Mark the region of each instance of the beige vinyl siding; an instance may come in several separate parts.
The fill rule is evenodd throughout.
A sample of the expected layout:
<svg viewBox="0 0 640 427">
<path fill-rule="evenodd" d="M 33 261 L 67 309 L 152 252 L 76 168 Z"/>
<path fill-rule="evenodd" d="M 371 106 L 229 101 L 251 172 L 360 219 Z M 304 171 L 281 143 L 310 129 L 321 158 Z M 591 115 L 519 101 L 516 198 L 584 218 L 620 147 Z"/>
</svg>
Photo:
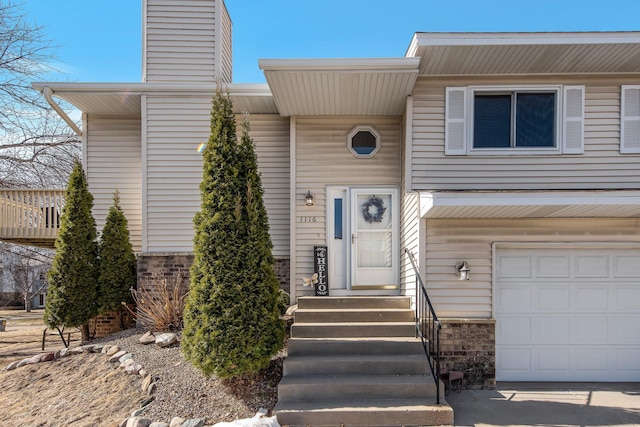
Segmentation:
<svg viewBox="0 0 640 427">
<path fill-rule="evenodd" d="M 640 235 L 640 224 L 637 219 L 539 219 L 505 220 L 426 220 L 426 285 L 431 299 L 439 317 L 462 318 L 492 318 L 492 244 L 512 242 L 548 242 L 552 243 L 575 242 L 638 242 Z M 455 266 L 465 260 L 471 269 L 471 281 L 459 281 L 455 271 Z"/>
<path fill-rule="evenodd" d="M 193 216 L 200 206 L 199 184 L 202 178 L 202 155 L 197 151 L 198 145 L 208 140 L 210 132 L 210 117 L 211 101 L 209 97 L 154 97 L 148 96 L 146 109 L 147 119 L 146 169 L 147 173 L 146 193 L 147 252 L 191 252 L 193 248 Z M 271 233 L 274 245 L 274 256 L 287 256 L 289 252 L 289 217 L 288 190 L 289 186 L 288 161 L 288 120 L 277 116 L 257 116 L 250 116 L 252 130 L 250 134 L 254 140 L 263 182 L 265 204 L 269 216 Z M 239 125 L 242 118 L 236 117 Z"/>
<path fill-rule="evenodd" d="M 223 58 L 229 56 L 231 40 L 217 40 L 217 34 L 231 35 L 229 19 L 221 0 L 182 0 L 178 2 L 171 0 L 146 0 L 144 44 L 144 61 L 145 67 L 143 71 L 146 82 L 215 82 L 217 77 L 226 78 L 226 75 L 216 76 L 218 68 L 222 66 Z M 216 25 L 221 25 L 220 31 L 216 31 Z M 230 80 L 230 62 L 227 71 Z M 228 52 L 220 51 L 224 45 Z"/>
<path fill-rule="evenodd" d="M 296 117 L 295 158 L 296 162 L 295 217 L 291 220 L 295 222 L 295 265 L 292 280 L 296 288 L 296 297 L 310 294 L 310 289 L 302 286 L 302 278 L 313 272 L 313 245 L 326 245 L 326 186 L 331 185 L 358 186 L 400 186 L 401 162 L 401 117 Z M 347 149 L 346 140 L 347 135 L 356 125 L 369 125 L 374 127 L 381 136 L 381 149 L 372 159 L 357 158 Z M 305 206 L 304 197 L 309 190 L 315 198 L 315 206 Z M 302 222 L 304 218 L 313 218 L 311 222 Z"/>
<path fill-rule="evenodd" d="M 94 197 L 94 206 L 93 213 L 96 220 L 98 232 L 102 230 L 109 208 L 112 204 L 114 189 L 119 191 L 121 204 L 128 221 L 131 242 L 135 251 L 140 253 L 142 245 L 142 216 L 141 195 L 142 189 L 141 178 L 141 124 L 139 116 L 115 116 L 89 115 L 86 120 L 86 127 L 85 131 L 87 143 L 86 153 L 87 177 L 90 191 Z"/>
<path fill-rule="evenodd" d="M 438 81 L 419 79 L 414 90 L 412 183 L 414 190 L 521 190 L 620 189 L 640 188 L 640 155 L 620 155 L 620 83 L 601 79 L 592 81 L 565 78 L 555 79 L 550 77 L 524 80 L 504 79 L 463 80 Z M 498 156 L 486 155 L 444 156 L 445 120 L 445 87 L 450 86 L 464 86 L 473 84 L 482 85 L 552 84 L 585 85 L 585 117 L 584 154 L 572 155 L 520 155 Z M 473 131 L 470 123 L 467 131 Z"/>
<path fill-rule="evenodd" d="M 219 31 L 220 53 L 221 53 L 219 63 L 216 63 L 217 73 L 223 82 L 232 82 L 232 23 L 224 2 L 220 1 L 221 5 L 224 9 L 221 18 L 220 33 Z"/>
</svg>

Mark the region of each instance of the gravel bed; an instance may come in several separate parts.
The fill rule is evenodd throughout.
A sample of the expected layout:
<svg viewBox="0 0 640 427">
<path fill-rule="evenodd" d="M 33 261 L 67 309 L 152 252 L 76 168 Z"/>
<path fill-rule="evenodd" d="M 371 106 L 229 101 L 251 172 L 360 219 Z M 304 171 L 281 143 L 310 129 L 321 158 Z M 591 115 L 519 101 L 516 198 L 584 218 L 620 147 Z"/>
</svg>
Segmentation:
<svg viewBox="0 0 640 427">
<path fill-rule="evenodd" d="M 156 385 L 153 402 L 148 405 L 140 415 L 151 420 L 168 422 L 175 416 L 186 418 L 207 418 L 206 424 L 251 417 L 262 407 L 272 411 L 277 401 L 277 387 L 282 375 L 282 363 L 287 354 L 285 349 L 272 359 L 270 366 L 256 375 L 237 378 L 230 380 L 223 380 L 214 376 L 206 378 L 182 357 L 179 346 L 161 349 L 155 345 L 139 345 L 138 340 L 146 331 L 142 329 L 131 329 L 94 341 L 98 343 L 117 344 L 120 348 L 131 353 L 134 360 L 142 365 L 151 375 Z"/>
</svg>

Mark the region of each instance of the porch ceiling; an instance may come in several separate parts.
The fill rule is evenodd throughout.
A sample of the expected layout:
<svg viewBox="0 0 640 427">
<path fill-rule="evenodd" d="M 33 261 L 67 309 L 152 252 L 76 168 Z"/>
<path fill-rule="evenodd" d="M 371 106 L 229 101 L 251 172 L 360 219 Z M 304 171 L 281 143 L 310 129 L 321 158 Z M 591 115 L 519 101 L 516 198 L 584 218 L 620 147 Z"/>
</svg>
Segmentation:
<svg viewBox="0 0 640 427">
<path fill-rule="evenodd" d="M 141 95 L 155 95 L 214 96 L 216 86 L 200 84 L 161 84 L 139 83 L 54 83 L 38 82 L 32 84 L 33 88 L 41 92 L 46 87 L 51 88 L 55 97 L 68 102 L 81 111 L 90 114 L 124 115 L 129 114 L 140 115 L 142 110 L 141 103 Z M 227 88 L 234 105 L 234 112 L 239 113 L 247 112 L 257 114 L 278 114 L 276 106 L 268 86 L 264 84 L 229 84 Z"/>
<path fill-rule="evenodd" d="M 420 193 L 420 211 L 421 217 L 430 219 L 483 218 L 503 218 L 507 219 L 520 218 L 595 218 L 599 217 L 620 218 L 640 217 L 640 191 L 580 191 L 500 192 L 438 192 Z"/>
<path fill-rule="evenodd" d="M 420 57 L 420 75 L 485 75 L 563 73 L 640 73 L 640 32 L 592 32 L 574 33 L 416 33 L 407 51 L 406 57 Z"/>
<path fill-rule="evenodd" d="M 376 116 L 401 115 L 404 110 L 407 96 L 411 93 L 418 74 L 419 58 L 400 58 L 370 59 L 264 59 L 259 61 L 260 68 L 263 70 L 281 116 L 306 115 L 333 115 Z"/>
</svg>

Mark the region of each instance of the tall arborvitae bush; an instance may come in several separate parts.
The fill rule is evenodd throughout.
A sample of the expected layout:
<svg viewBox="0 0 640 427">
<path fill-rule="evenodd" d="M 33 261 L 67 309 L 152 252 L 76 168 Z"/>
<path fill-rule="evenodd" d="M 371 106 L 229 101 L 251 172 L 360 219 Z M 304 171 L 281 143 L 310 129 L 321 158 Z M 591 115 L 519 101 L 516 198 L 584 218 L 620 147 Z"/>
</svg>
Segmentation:
<svg viewBox="0 0 640 427">
<path fill-rule="evenodd" d="M 56 251 L 48 277 L 48 288 L 44 316 L 45 324 L 51 328 L 82 327 L 82 338 L 84 342 L 89 339 L 88 321 L 97 314 L 98 264 L 98 251 L 96 225 L 91 212 L 93 205 L 93 197 L 89 192 L 85 175 L 80 162 L 76 161 L 67 186 L 65 197 L 65 203 L 60 220 L 60 229 L 55 243 Z"/>
<path fill-rule="evenodd" d="M 255 372 L 267 366 L 271 358 L 284 344 L 284 323 L 279 316 L 278 301 L 279 289 L 274 270 L 267 216 L 262 197 L 262 190 L 253 144 L 245 128 L 240 143 L 236 136 L 236 124 L 229 97 L 218 90 L 212 102 L 211 134 L 203 153 L 203 179 L 201 183 L 201 208 L 194 218 L 195 233 L 194 244 L 195 259 L 191 271 L 191 283 L 184 314 L 184 327 L 181 344 L 184 356 L 206 375 L 215 374 L 221 377 L 232 377 Z"/>
<path fill-rule="evenodd" d="M 127 219 L 120 205 L 119 193 L 115 190 L 113 203 L 110 208 L 102 231 L 99 252 L 100 271 L 99 276 L 98 309 L 100 313 L 115 311 L 119 314 L 120 328 L 124 328 L 122 316 L 125 310 L 122 303 L 132 303 L 133 300 L 130 289 L 136 287 L 136 258 L 130 240 L 130 236 Z"/>
</svg>

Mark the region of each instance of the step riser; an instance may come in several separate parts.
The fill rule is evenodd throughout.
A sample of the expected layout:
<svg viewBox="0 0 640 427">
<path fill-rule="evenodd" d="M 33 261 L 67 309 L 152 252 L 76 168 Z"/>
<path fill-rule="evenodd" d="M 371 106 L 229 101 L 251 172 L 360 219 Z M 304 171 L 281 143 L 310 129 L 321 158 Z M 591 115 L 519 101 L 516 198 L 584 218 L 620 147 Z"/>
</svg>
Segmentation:
<svg viewBox="0 0 640 427">
<path fill-rule="evenodd" d="M 369 308 L 390 309 L 396 308 L 401 309 L 405 309 L 410 308 L 410 299 L 407 297 L 300 297 L 297 302 L 299 309 L 365 309 Z"/>
<path fill-rule="evenodd" d="M 278 397 L 279 401 L 315 401 L 336 399 L 338 397 L 347 401 L 348 399 L 381 398 L 407 399 L 418 398 L 423 398 L 435 401 L 436 392 L 434 384 L 426 383 L 430 380 L 425 377 L 423 383 L 417 384 L 407 384 L 403 382 L 397 383 L 383 383 L 372 385 L 367 383 L 359 384 L 344 384 L 337 379 L 333 384 L 290 384 L 281 382 L 278 391 Z"/>
<path fill-rule="evenodd" d="M 333 311 L 329 310 L 323 311 L 313 311 L 297 310 L 295 313 L 295 322 L 300 323 L 321 323 L 325 322 L 329 323 L 352 322 L 414 322 L 414 312 L 411 310 L 404 310 L 382 311 L 375 310 L 361 311 Z"/>
<path fill-rule="evenodd" d="M 367 324 L 346 324 L 342 325 L 302 324 L 296 324 L 294 323 L 291 328 L 291 337 L 296 338 L 340 338 L 363 337 L 415 337 L 415 325 L 411 324 L 390 324 L 386 325 L 382 324 L 378 324 L 374 326 Z"/>
<path fill-rule="evenodd" d="M 437 408 L 431 410 L 397 411 L 378 408 L 374 411 L 362 412 L 337 411 L 327 412 L 277 412 L 277 407 L 276 410 L 279 424 L 283 426 L 296 427 L 306 427 L 311 425 L 315 427 L 332 426 L 338 427 L 387 426 L 445 426 L 454 424 L 453 410 L 441 411 Z"/>
<path fill-rule="evenodd" d="M 288 341 L 288 353 L 289 357 L 303 355 L 319 355 L 317 356 L 338 354 L 345 355 L 381 355 L 385 354 L 408 355 L 415 355 L 419 354 L 424 356 L 424 351 L 420 339 L 398 342 L 386 340 L 371 340 L 363 341 L 308 339 L 297 339 L 293 338 Z"/>
<path fill-rule="evenodd" d="M 408 360 L 396 362 L 387 361 L 383 362 L 373 360 L 360 362 L 354 361 L 341 361 L 336 363 L 336 361 L 318 362 L 311 364 L 302 358 L 296 358 L 296 360 L 286 360 L 283 369 L 283 376 L 322 375 L 426 375 L 430 372 L 426 358 L 423 355 L 422 360 Z"/>
</svg>

